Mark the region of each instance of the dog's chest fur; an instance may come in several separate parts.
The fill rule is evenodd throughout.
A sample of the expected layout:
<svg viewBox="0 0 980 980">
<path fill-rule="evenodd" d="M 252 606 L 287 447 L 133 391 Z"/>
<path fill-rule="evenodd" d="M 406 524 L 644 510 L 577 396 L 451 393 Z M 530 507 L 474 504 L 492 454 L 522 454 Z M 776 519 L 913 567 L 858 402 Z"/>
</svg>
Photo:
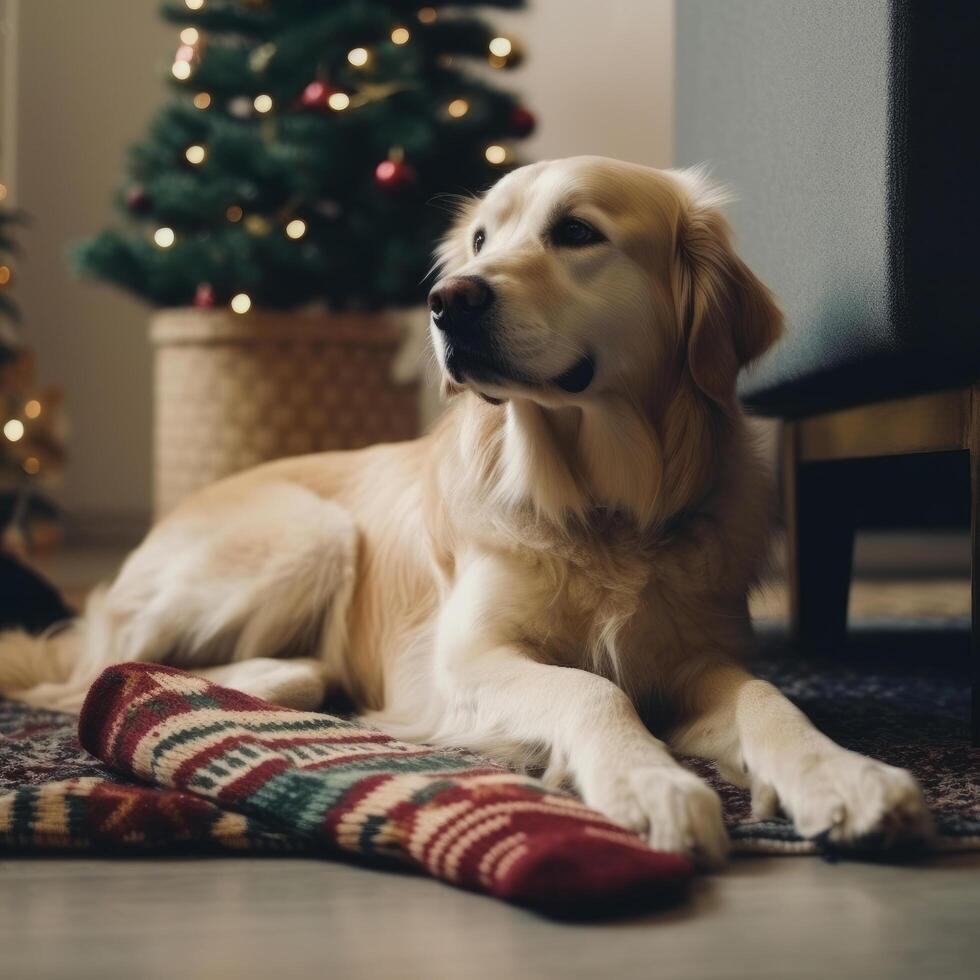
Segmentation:
<svg viewBox="0 0 980 980">
<path fill-rule="evenodd" d="M 653 541 L 617 515 L 598 515 L 590 528 L 556 536 L 526 528 L 513 553 L 538 584 L 539 599 L 524 624 L 522 642 L 535 649 L 542 660 L 565 665 L 582 667 L 606 674 L 616 674 L 624 643 L 646 617 L 640 614 L 647 603 L 657 549 Z"/>
<path fill-rule="evenodd" d="M 524 623 L 521 641 L 546 662 L 587 669 L 614 679 L 639 701 L 658 689 L 675 664 L 725 643 L 725 649 L 737 648 L 749 630 L 746 602 L 747 578 L 722 558 L 729 549 L 715 522 L 703 514 L 666 533 L 642 532 L 632 522 L 617 515 L 598 515 L 587 530 L 553 537 L 525 528 L 512 552 L 529 573 L 528 580 L 540 583 L 539 599 Z"/>
</svg>

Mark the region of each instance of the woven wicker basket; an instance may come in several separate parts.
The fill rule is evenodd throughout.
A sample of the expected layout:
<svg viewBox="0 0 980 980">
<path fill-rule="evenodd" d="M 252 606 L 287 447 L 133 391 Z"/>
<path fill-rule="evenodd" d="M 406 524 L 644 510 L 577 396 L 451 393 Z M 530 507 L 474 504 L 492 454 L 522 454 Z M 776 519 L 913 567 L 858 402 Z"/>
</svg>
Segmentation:
<svg viewBox="0 0 980 980">
<path fill-rule="evenodd" d="M 238 316 L 227 312 L 175 309 L 158 312 L 151 321 L 151 335 L 155 348 L 155 509 L 162 516 L 189 493 L 217 479 L 273 458 L 322 450 L 349 449 L 415 437 L 419 427 L 418 388 L 415 383 L 396 383 L 391 373 L 402 339 L 399 321 L 390 315 L 261 313 Z"/>
</svg>

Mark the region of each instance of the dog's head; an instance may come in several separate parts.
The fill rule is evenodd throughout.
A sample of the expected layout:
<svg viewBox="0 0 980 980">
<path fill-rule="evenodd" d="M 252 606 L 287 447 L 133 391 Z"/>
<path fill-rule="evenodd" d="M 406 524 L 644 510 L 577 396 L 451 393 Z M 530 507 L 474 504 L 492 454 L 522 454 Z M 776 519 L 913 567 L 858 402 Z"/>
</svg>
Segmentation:
<svg viewBox="0 0 980 980">
<path fill-rule="evenodd" d="M 782 319 L 767 289 L 735 254 L 720 207 L 722 198 L 697 171 L 663 171 L 596 157 L 580 157 L 523 167 L 504 177 L 484 198 L 468 204 L 438 253 L 441 276 L 429 296 L 432 338 L 448 387 L 469 387 L 493 401 L 523 396 L 549 407 L 573 404 L 614 392 L 644 403 L 662 387 L 686 379 L 715 404 L 731 407 L 739 368 L 765 351 L 779 334 Z"/>
</svg>

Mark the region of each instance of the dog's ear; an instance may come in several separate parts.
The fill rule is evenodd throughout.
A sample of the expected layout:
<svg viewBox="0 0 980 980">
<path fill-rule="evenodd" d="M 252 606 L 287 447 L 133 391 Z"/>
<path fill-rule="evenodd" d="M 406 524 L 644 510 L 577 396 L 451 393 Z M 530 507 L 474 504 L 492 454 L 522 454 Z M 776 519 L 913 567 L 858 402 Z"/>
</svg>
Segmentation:
<svg viewBox="0 0 980 980">
<path fill-rule="evenodd" d="M 688 367 L 694 381 L 705 394 L 727 409 L 734 408 L 736 379 L 740 369 L 764 353 L 782 334 L 783 316 L 769 290 L 737 255 L 732 245 L 730 228 L 720 209 L 725 193 L 706 184 L 701 173 L 683 174 L 691 194 L 679 219 L 675 264 L 675 296 L 686 338 Z"/>
</svg>

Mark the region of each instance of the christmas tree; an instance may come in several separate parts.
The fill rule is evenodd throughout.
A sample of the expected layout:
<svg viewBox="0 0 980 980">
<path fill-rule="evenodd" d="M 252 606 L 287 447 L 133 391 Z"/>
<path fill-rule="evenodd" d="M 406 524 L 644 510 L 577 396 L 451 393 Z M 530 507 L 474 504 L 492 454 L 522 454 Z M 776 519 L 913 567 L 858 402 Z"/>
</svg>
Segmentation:
<svg viewBox="0 0 980 980">
<path fill-rule="evenodd" d="M 26 222 L 23 213 L 2 204 L 8 193 L 4 185 L 0 184 L 0 536 L 0 546 L 20 552 L 52 544 L 58 536 L 55 522 L 57 510 L 41 490 L 42 483 L 49 481 L 60 472 L 65 457 L 59 422 L 60 392 L 55 389 L 39 389 L 36 382 L 34 355 L 22 345 L 17 330 L 20 314 L 12 293 L 15 275 L 12 263 L 18 252 L 14 231 Z"/>
<path fill-rule="evenodd" d="M 0 184 L 0 369 L 12 359 L 18 346 L 15 326 L 20 320 L 19 309 L 11 294 L 11 288 L 13 273 L 10 263 L 17 250 L 14 234 L 17 226 L 25 222 L 25 216 L 20 212 L 4 206 L 2 202 L 7 198 L 6 185 Z"/>
<path fill-rule="evenodd" d="M 498 34 L 470 11 L 479 6 L 518 8 L 524 0 L 456 0 L 452 3 L 397 0 L 171 0 L 162 13 L 180 29 L 180 42 L 171 71 L 177 97 L 153 121 L 148 138 L 131 151 L 129 175 L 118 201 L 127 227 L 103 232 L 78 251 L 82 270 L 117 284 L 158 306 L 229 306 L 239 314 L 255 307 L 289 309 L 319 301 L 332 309 L 410 306 L 424 298 L 433 244 L 452 218 L 446 198 L 482 191 L 516 164 L 514 143 L 534 130 L 534 117 L 514 96 L 492 84 L 494 73 L 473 68 L 508 69 L 522 59 L 518 41 Z"/>
</svg>

